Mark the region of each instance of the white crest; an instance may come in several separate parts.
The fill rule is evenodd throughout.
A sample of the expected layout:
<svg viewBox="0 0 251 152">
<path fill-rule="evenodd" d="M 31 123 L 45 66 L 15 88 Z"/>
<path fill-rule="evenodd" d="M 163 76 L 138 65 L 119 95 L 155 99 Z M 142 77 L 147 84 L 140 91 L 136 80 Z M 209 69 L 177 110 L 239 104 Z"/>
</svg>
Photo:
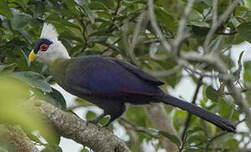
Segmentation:
<svg viewBox="0 0 251 152">
<path fill-rule="evenodd" d="M 56 29 L 52 24 L 44 23 L 40 38 L 45 38 L 53 41 L 57 41 L 58 37 L 58 33 L 57 33 Z"/>
<path fill-rule="evenodd" d="M 46 51 L 38 51 L 37 56 L 37 60 L 40 62 L 48 64 L 53 64 L 54 62 L 55 61 L 60 58 L 65 59 L 70 59 L 70 57 L 66 49 L 62 43 L 58 39 L 58 34 L 55 27 L 52 24 L 44 23 L 40 38 L 44 38 L 49 40 L 52 41 L 52 45 L 51 43 Z"/>
</svg>

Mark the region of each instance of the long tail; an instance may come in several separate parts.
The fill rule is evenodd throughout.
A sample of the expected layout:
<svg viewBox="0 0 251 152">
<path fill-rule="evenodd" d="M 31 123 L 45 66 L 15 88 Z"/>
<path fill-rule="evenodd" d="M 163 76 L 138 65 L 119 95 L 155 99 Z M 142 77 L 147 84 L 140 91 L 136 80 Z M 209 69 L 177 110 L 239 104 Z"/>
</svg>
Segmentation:
<svg viewBox="0 0 251 152">
<path fill-rule="evenodd" d="M 157 97 L 158 99 L 156 100 L 163 102 L 167 104 L 169 104 L 187 111 L 197 116 L 214 124 L 220 128 L 229 132 L 235 132 L 235 126 L 234 126 L 229 122 L 223 118 L 217 115 L 199 107 L 195 105 L 177 98 L 172 96 L 167 95 L 163 95 L 165 96 Z"/>
</svg>

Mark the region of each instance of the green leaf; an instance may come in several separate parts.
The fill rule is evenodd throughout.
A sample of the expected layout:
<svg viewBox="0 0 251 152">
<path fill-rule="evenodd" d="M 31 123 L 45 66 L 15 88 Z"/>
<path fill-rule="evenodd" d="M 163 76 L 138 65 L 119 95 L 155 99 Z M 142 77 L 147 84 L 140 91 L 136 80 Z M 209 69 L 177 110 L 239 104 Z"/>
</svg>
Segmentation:
<svg viewBox="0 0 251 152">
<path fill-rule="evenodd" d="M 2 15 L 8 18 L 12 18 L 13 16 L 9 8 L 6 0 L 0 0 L 0 15 Z"/>
<path fill-rule="evenodd" d="M 211 26 L 206 22 L 201 21 L 203 20 L 203 15 L 199 12 L 197 10 L 193 9 L 190 14 L 189 17 L 189 21 L 188 19 L 189 24 L 200 27 L 208 28 Z"/>
<path fill-rule="evenodd" d="M 14 16 L 12 20 L 11 18 L 11 24 L 13 29 L 16 30 L 24 28 L 28 23 L 31 19 L 31 16 L 27 14 L 18 12 L 19 11 L 14 10 L 12 11 Z"/>
<path fill-rule="evenodd" d="M 86 6 L 84 5 L 82 6 L 85 12 L 90 20 L 93 25 L 95 21 L 95 18 L 92 11 Z"/>
<path fill-rule="evenodd" d="M 84 0 L 77 0 L 76 3 L 81 6 L 86 5 L 86 1 Z"/>
<path fill-rule="evenodd" d="M 206 90 L 206 94 L 209 99 L 212 99 L 210 100 L 214 102 L 218 100 L 219 92 L 212 87 L 213 86 L 208 86 Z"/>
<path fill-rule="evenodd" d="M 140 126 L 145 127 L 149 127 L 150 125 L 150 119 L 149 121 L 148 117 L 145 112 L 144 108 L 142 107 L 129 106 L 129 107 L 126 112 L 126 118 L 130 121 L 131 121 Z"/>
<path fill-rule="evenodd" d="M 52 90 L 49 83 L 45 81 L 45 80 L 44 76 L 43 76 L 38 73 L 33 72 L 29 71 L 25 71 L 23 72 L 15 72 L 10 75 L 11 76 L 18 79 L 23 81 L 27 83 L 29 85 L 35 88 L 42 90 L 43 92 L 47 92 L 48 93 L 52 91 Z"/>
<path fill-rule="evenodd" d="M 201 135 L 195 135 L 188 137 L 187 142 L 189 143 L 202 142 L 208 142 L 208 138 L 204 135 L 200 134 Z"/>
<path fill-rule="evenodd" d="M 57 29 L 57 31 L 63 31 L 67 30 L 65 29 L 65 25 L 66 27 L 70 27 L 75 28 L 81 31 L 81 28 L 77 25 L 76 25 L 73 23 L 69 22 L 69 21 L 59 17 L 58 15 L 52 14 L 47 18 L 47 22 L 52 23 L 54 24 L 52 25 L 55 25 Z"/>
<path fill-rule="evenodd" d="M 164 136 L 168 138 L 168 139 L 174 143 L 179 147 L 181 144 L 181 143 L 178 137 L 174 135 L 169 133 L 169 132 L 161 130 L 158 131 L 159 134 Z"/>
<path fill-rule="evenodd" d="M 160 79 L 165 81 L 167 85 L 168 85 L 174 88 L 179 81 L 180 81 L 182 76 L 180 71 L 178 71 L 170 75 L 164 76 L 166 75 L 161 76 Z M 169 70 L 175 67 L 177 64 L 175 60 L 171 58 L 167 58 L 169 59 L 161 60 L 155 60 L 160 66 L 161 71 L 168 70 Z M 162 56 L 163 58 L 163 55 Z"/>
<path fill-rule="evenodd" d="M 104 5 L 104 3 L 97 1 L 91 1 L 90 5 L 89 6 L 90 9 L 97 10 L 102 10 L 109 11 L 109 7 L 108 9 L 106 5 Z"/>
<path fill-rule="evenodd" d="M 245 82 L 246 81 L 251 81 L 251 61 L 248 61 L 244 62 L 244 74 L 243 74 Z"/>
<path fill-rule="evenodd" d="M 208 6 L 211 6 L 212 2 L 210 3 L 211 0 L 199 0 L 195 1 L 193 8 L 199 12 L 202 13 L 205 11 L 206 8 L 207 10 Z"/>
<path fill-rule="evenodd" d="M 216 52 L 222 49 L 223 49 L 223 45 L 225 40 L 224 37 L 225 36 L 220 36 L 222 35 L 219 36 L 215 39 L 209 44 L 209 50 L 213 52 Z"/>
<path fill-rule="evenodd" d="M 238 61 L 238 64 L 240 67 L 242 59 L 244 52 L 243 50 L 240 54 Z"/>
<path fill-rule="evenodd" d="M 175 112 L 175 116 L 174 114 L 173 119 L 174 120 L 176 121 L 173 121 L 174 125 L 177 130 L 183 127 L 184 125 L 184 123 L 187 117 L 187 112 L 183 110 L 178 110 L 178 108 Z"/>
<path fill-rule="evenodd" d="M 0 93 L 1 91 L 0 100 L 0 121 L 3 122 L 7 122 L 12 124 L 14 123 L 19 125 L 27 131 L 30 132 L 35 130 L 39 132 L 39 136 L 40 135 L 49 143 L 54 143 L 58 141 L 58 137 L 54 136 L 56 135 L 54 131 L 50 125 L 45 123 L 44 122 L 38 113 L 29 111 L 32 110 L 26 106 L 21 106 L 23 101 L 24 102 L 33 102 L 30 100 L 26 100 L 31 98 L 30 97 L 30 90 L 31 90 L 29 86 L 23 82 L 13 78 L 13 75 L 9 75 L 12 77 L 5 77 L 1 76 L 0 79 Z M 36 94 L 35 90 L 33 93 Z M 5 101 L 8 100 L 8 102 Z"/>
<path fill-rule="evenodd" d="M 85 148 L 84 148 L 79 152 L 89 152 L 89 150 Z"/>
<path fill-rule="evenodd" d="M 245 7 L 241 6 L 237 6 L 235 9 L 235 14 L 236 18 L 238 16 L 244 16 L 248 13 L 248 9 Z"/>
<path fill-rule="evenodd" d="M 82 54 L 81 52 L 81 56 L 84 55 L 82 56 L 91 55 L 101 55 L 102 52 L 101 51 L 93 50 L 85 50 Z"/>
<path fill-rule="evenodd" d="M 234 77 L 238 80 L 240 79 L 240 77 L 242 69 L 242 61 L 241 63 L 242 59 L 244 52 L 243 50 L 240 54 L 238 61 L 238 69 L 237 70 L 233 72 Z"/>
<path fill-rule="evenodd" d="M 231 115 L 233 108 L 233 107 L 226 103 L 226 100 L 225 102 L 222 98 L 218 103 L 219 103 L 220 111 L 219 109 L 219 114 L 224 117 L 227 118 Z"/>
<path fill-rule="evenodd" d="M 27 32 L 23 29 L 18 29 L 17 31 L 23 35 L 29 43 L 30 44 L 32 44 L 31 37 L 28 33 L 29 32 Z"/>
<path fill-rule="evenodd" d="M 251 82 L 251 61 L 248 61 L 244 62 L 244 80 L 247 81 Z"/>
<path fill-rule="evenodd" d="M 10 71 L 10 72 L 14 71 L 14 70 L 17 65 L 16 63 L 11 63 L 13 64 L 4 65 L 0 65 L 0 72 L 2 72 L 5 71 L 3 72 Z"/>
<path fill-rule="evenodd" d="M 48 145 L 40 152 L 62 152 L 61 146 L 60 148 L 58 145 L 52 145 L 54 146 L 50 145 Z"/>
<path fill-rule="evenodd" d="M 249 41 L 247 42 L 251 42 L 251 22 L 244 22 L 238 26 L 237 29 L 240 35 L 243 39 Z"/>
<path fill-rule="evenodd" d="M 226 65 L 227 63 L 227 66 L 232 68 L 233 67 L 235 66 L 235 62 L 233 60 L 229 55 L 221 54 L 220 57 L 223 61 Z M 212 65 L 211 68 L 214 68 Z"/>
<path fill-rule="evenodd" d="M 155 12 L 157 21 L 163 24 L 165 27 L 174 32 L 177 30 L 177 25 L 178 25 L 175 19 L 164 10 L 163 8 L 159 7 L 155 7 Z"/>
<path fill-rule="evenodd" d="M 46 94 L 45 99 L 45 101 L 49 102 L 57 107 L 58 107 L 63 110 L 66 110 L 66 102 L 63 96 L 60 92 L 53 88 L 51 88 L 52 90 L 52 92 Z"/>
<path fill-rule="evenodd" d="M 235 139 L 233 138 L 229 138 L 229 139 L 224 145 L 224 147 L 229 147 L 229 150 L 230 148 L 232 152 L 239 151 L 238 144 L 239 146 L 239 142 Z"/>
<path fill-rule="evenodd" d="M 88 111 L 86 115 L 86 119 L 88 120 L 92 120 L 96 118 L 97 115 L 95 115 L 97 114 L 91 111 Z"/>
<path fill-rule="evenodd" d="M 193 135 L 194 134 L 198 134 L 199 132 L 203 133 L 203 128 L 202 130 L 201 126 L 197 126 L 199 127 L 194 127 L 196 128 L 189 130 L 191 129 L 187 130 L 186 135 L 187 137 L 188 135 L 188 137 Z"/>
<path fill-rule="evenodd" d="M 191 32 L 196 38 L 200 40 L 204 40 L 207 34 L 210 29 L 210 28 L 193 25 L 188 26 L 191 27 Z M 199 46 L 198 45 L 198 41 L 192 41 L 192 44 L 195 44 L 195 47 Z M 191 45 L 190 42 L 191 44 L 190 40 L 191 41 L 190 39 L 194 40 L 191 38 L 187 40 L 189 45 Z M 188 51 L 190 49 L 189 47 Z"/>
</svg>

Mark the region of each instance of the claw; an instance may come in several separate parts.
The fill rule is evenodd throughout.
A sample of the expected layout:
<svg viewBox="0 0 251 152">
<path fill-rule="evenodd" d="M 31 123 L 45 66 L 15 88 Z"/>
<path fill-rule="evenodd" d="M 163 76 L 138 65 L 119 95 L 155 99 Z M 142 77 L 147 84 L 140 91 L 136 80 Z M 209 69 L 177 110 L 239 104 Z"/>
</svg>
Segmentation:
<svg viewBox="0 0 251 152">
<path fill-rule="evenodd" d="M 87 123 L 91 123 L 101 127 L 103 127 L 97 123 L 102 119 L 104 119 L 102 118 L 106 115 L 103 113 L 101 115 L 96 118 L 92 120 L 87 120 Z"/>
</svg>

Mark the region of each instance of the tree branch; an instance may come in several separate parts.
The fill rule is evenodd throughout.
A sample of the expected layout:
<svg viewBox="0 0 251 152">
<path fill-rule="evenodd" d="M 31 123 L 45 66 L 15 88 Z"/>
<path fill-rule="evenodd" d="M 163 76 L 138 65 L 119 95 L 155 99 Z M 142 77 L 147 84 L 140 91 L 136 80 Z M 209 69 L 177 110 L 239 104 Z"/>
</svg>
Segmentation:
<svg viewBox="0 0 251 152">
<path fill-rule="evenodd" d="M 245 97 L 241 95 L 241 90 L 238 88 L 234 86 L 235 79 L 229 74 L 227 65 L 221 60 L 217 54 L 207 54 L 209 48 L 208 47 L 212 37 L 215 32 L 230 15 L 234 9 L 239 3 L 242 0 L 234 0 L 228 7 L 225 12 L 221 15 L 217 21 L 217 23 L 214 23 L 209 32 L 204 43 L 204 47 L 205 55 L 201 55 L 200 53 L 196 53 L 195 51 L 186 53 L 184 51 L 179 57 L 179 58 L 176 57 L 177 62 L 182 66 L 185 66 L 188 61 L 195 61 L 209 64 L 214 66 L 214 69 L 219 72 L 219 74 L 223 76 L 218 78 L 222 80 L 226 83 L 227 88 L 231 93 L 235 101 L 239 106 L 240 112 L 242 112 L 246 114 L 248 127 L 251 129 L 251 111 Z M 151 24 L 161 42 L 167 53 L 171 53 L 171 49 L 172 49 L 166 40 L 158 26 L 155 18 L 153 0 L 149 0 L 148 3 L 149 10 L 148 8 Z M 214 5 L 214 22 L 216 22 L 216 18 L 217 18 L 216 14 L 217 6 L 217 1 L 215 0 Z M 179 45 L 183 44 L 182 43 L 175 42 L 173 43 L 178 43 Z"/>
<path fill-rule="evenodd" d="M 181 44 L 189 35 L 185 30 L 187 19 L 192 9 L 194 2 L 194 0 L 190 0 L 189 2 L 188 0 L 188 3 L 186 7 L 183 15 L 179 22 L 178 31 L 174 40 L 173 41 L 172 45 L 173 49 L 173 51 L 179 55 L 179 49 L 181 45 Z"/>
<path fill-rule="evenodd" d="M 126 128 L 134 129 L 135 131 L 144 133 L 145 134 L 149 136 L 154 138 L 158 138 L 158 136 L 154 134 L 151 133 L 144 128 L 136 125 L 136 124 L 133 123 L 124 118 L 120 118 L 119 121 L 125 124 L 127 124 Z"/>
<path fill-rule="evenodd" d="M 113 135 L 110 131 L 105 128 L 100 128 L 93 124 L 84 122 L 84 121 L 72 114 L 61 110 L 48 103 L 44 101 L 38 100 L 40 101 L 35 101 L 34 106 L 33 106 L 38 112 L 47 117 L 52 124 L 59 133 L 61 135 L 68 138 L 72 139 L 77 142 L 84 145 L 85 146 L 87 146 L 95 151 L 102 152 L 130 152 L 125 143 L 118 138 Z"/>
<path fill-rule="evenodd" d="M 168 53 L 171 53 L 171 47 L 167 42 L 165 38 L 157 24 L 156 19 L 154 12 L 154 5 L 153 0 L 148 0 L 148 9 L 149 7 L 148 11 L 152 27 L 153 27 L 154 31 L 155 31 L 157 36 L 160 40 L 160 41 L 165 48 Z"/>
<path fill-rule="evenodd" d="M 206 146 L 206 150 L 204 151 L 208 152 L 209 150 L 210 143 L 211 145 L 215 139 L 216 141 L 216 139 L 221 137 L 227 134 L 228 133 L 224 132 L 222 133 L 221 133 L 213 137 L 209 140 L 207 145 Z"/>
<path fill-rule="evenodd" d="M 145 106 L 147 108 L 145 108 L 147 112 L 146 112 L 151 120 L 153 124 L 154 128 L 158 129 L 159 130 L 164 130 L 170 133 L 170 134 L 177 135 L 177 133 L 173 126 L 169 117 L 168 117 L 164 107 L 163 104 L 155 103 L 157 104 L 153 104 Z M 167 151 L 168 152 L 173 152 L 178 151 L 178 147 L 172 142 L 167 138 L 163 137 L 161 139 L 160 137 L 160 142 Z"/>
<path fill-rule="evenodd" d="M 3 139 L 7 140 L 13 146 L 16 151 L 21 152 L 39 152 L 39 151 L 35 145 L 28 137 L 25 133 L 19 126 L 15 126 L 5 127 L 4 125 L 0 125 L 0 131 L 1 133 L 0 138 Z"/>
<path fill-rule="evenodd" d="M 229 16 L 237 5 L 239 4 L 241 0 L 236 0 L 231 3 L 226 10 L 219 18 L 220 19 L 216 20 L 216 16 L 214 15 L 216 15 L 218 0 L 214 0 L 213 7 L 214 7 L 213 16 L 213 23 L 211 28 L 207 35 L 205 40 L 204 43 L 204 52 L 207 53 L 209 52 L 209 44 L 213 35 L 216 31 L 223 23 Z"/>
<path fill-rule="evenodd" d="M 225 64 L 218 56 L 214 55 L 203 55 L 203 56 L 197 53 L 193 52 L 194 53 L 183 53 L 182 58 L 188 61 L 194 61 L 203 62 L 214 66 L 217 71 L 226 76 L 226 77 L 221 79 L 225 82 L 228 89 L 232 94 L 232 96 L 237 104 L 239 105 L 240 111 L 246 114 L 247 118 L 247 124 L 250 129 L 251 129 L 251 111 L 249 108 L 248 102 L 246 100 L 241 94 L 241 89 L 235 87 L 234 84 L 234 79 L 229 74 L 228 78 L 226 75 L 230 73 L 227 72 L 227 68 Z"/>
</svg>

